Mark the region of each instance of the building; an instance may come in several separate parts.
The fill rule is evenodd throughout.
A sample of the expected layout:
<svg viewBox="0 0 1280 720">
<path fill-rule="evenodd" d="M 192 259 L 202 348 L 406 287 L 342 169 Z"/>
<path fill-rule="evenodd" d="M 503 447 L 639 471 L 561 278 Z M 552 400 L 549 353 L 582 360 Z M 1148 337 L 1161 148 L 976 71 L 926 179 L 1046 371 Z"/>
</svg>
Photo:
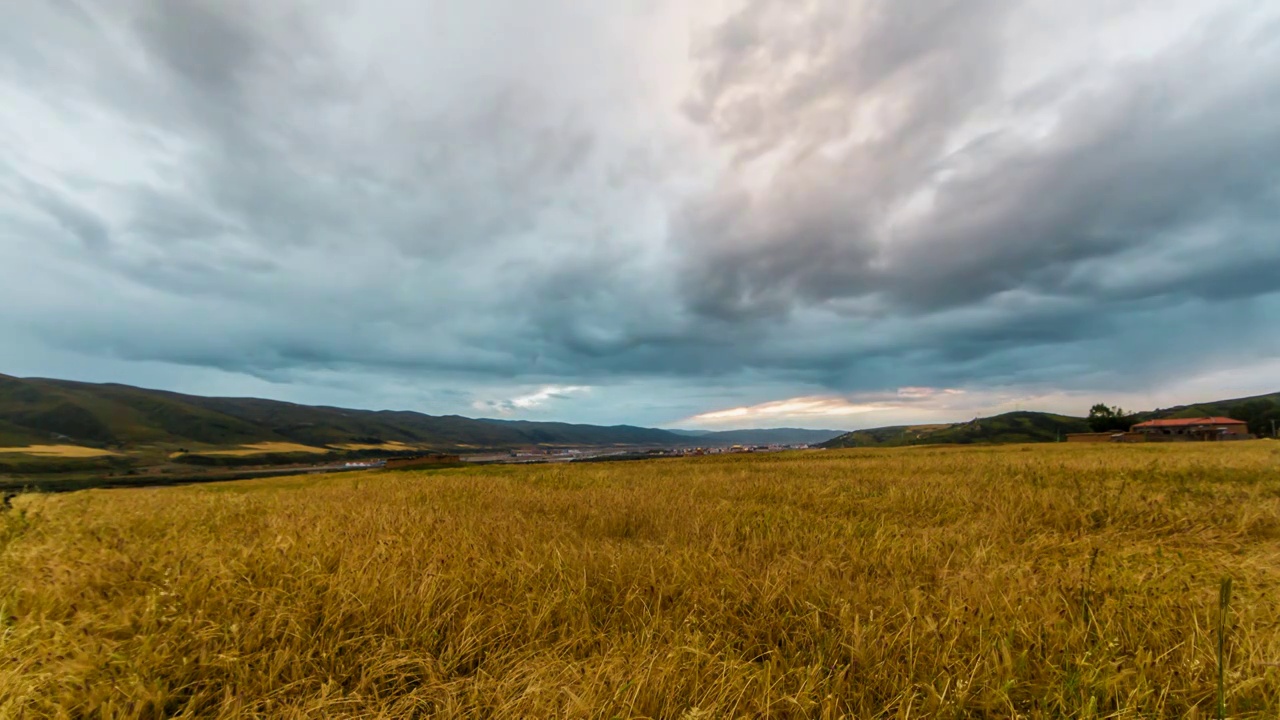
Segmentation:
<svg viewBox="0 0 1280 720">
<path fill-rule="evenodd" d="M 1201 417 L 1152 420 L 1134 425 L 1131 429 L 1131 434 L 1139 433 L 1149 440 L 1222 440 L 1245 439 L 1251 437 L 1246 422 L 1224 417 Z"/>
</svg>

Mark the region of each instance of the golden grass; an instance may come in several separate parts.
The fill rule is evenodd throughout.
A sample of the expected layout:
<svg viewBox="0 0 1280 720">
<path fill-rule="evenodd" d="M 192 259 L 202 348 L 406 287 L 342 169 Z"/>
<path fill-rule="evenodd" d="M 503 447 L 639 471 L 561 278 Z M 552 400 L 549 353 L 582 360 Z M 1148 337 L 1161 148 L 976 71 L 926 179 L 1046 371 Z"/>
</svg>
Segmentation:
<svg viewBox="0 0 1280 720">
<path fill-rule="evenodd" d="M 339 449 L 356 451 L 367 450 L 392 450 L 399 451 L 412 449 L 410 446 L 398 441 L 389 441 L 379 444 L 365 444 L 353 443 L 333 446 Z"/>
<path fill-rule="evenodd" d="M 202 450 L 197 453 L 201 455 L 246 456 L 258 454 L 281 453 L 306 453 L 323 454 L 329 452 L 329 449 L 287 442 L 261 442 L 253 444 L 244 445 L 237 448 L 214 450 Z"/>
<path fill-rule="evenodd" d="M 1231 717 L 1277 717 L 1280 690 L 1280 443 L 1123 446 L 1097 445 L 840 451 L 579 465 L 502 466 L 19 497 L 0 523 L 0 717 L 454 717 L 543 718 L 1210 717 L 1216 707 L 1219 580 L 1234 579 L 1226 632 L 1226 707 Z"/>
<path fill-rule="evenodd" d="M 70 445 L 33 445 L 21 447 L 0 447 L 0 453 L 16 453 L 48 457 L 60 457 L 83 458 L 115 456 L 120 454 L 112 451 L 94 448 Z"/>
</svg>

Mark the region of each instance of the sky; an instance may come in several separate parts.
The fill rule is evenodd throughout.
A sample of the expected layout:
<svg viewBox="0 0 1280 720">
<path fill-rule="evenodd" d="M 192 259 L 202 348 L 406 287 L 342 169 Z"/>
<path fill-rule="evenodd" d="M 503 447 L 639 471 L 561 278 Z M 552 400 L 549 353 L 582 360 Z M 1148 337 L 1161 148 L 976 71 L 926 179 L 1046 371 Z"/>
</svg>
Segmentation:
<svg viewBox="0 0 1280 720">
<path fill-rule="evenodd" d="M 12 3 L 0 28 L 0 373 L 131 384 L 206 395 L 258 396 L 305 403 L 523 419 L 704 428 L 792 426 L 835 429 L 960 420 L 1017 408 L 1084 414 L 1095 401 L 1141 409 L 1280 390 L 1280 4 L 1246 0 L 705 0 L 471 0 L 114 0 Z"/>
</svg>

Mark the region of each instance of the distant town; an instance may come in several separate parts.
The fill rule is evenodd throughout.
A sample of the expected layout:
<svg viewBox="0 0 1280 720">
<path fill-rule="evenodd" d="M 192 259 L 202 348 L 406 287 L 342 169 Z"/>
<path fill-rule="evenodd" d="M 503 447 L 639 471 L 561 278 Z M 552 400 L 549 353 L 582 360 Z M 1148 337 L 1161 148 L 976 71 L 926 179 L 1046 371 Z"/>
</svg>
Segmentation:
<svg viewBox="0 0 1280 720">
<path fill-rule="evenodd" d="M 326 466 L 328 470 L 347 469 L 351 470 L 380 468 L 391 469 L 469 464 L 515 464 L 583 462 L 689 457 L 738 453 L 764 453 L 813 449 L 809 443 L 742 445 L 695 447 L 613 448 L 586 447 L 578 448 L 554 448 L 526 447 L 503 452 L 463 455 L 440 453 L 422 454 L 404 457 L 348 461 L 340 465 Z"/>
</svg>

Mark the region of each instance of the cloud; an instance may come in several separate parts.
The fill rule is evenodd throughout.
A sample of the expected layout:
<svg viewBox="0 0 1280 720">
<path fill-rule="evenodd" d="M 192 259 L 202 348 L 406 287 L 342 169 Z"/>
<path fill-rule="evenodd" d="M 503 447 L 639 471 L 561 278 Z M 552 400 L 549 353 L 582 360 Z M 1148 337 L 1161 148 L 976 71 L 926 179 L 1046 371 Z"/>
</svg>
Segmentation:
<svg viewBox="0 0 1280 720">
<path fill-rule="evenodd" d="M 698 424 L 733 423 L 750 422 L 765 419 L 772 421 L 779 420 L 788 421 L 818 417 L 827 418 L 862 414 L 882 409 L 883 405 L 871 403 L 864 404 L 851 402 L 843 398 L 814 396 L 793 398 L 750 406 L 739 407 L 699 414 L 688 418 L 687 422 Z"/>
<path fill-rule="evenodd" d="M 797 308 L 861 299 L 874 313 L 896 312 L 908 317 L 984 302 L 1013 291 L 1059 297 L 1206 297 L 1220 283 L 1188 281 L 1210 267 L 1231 276 L 1262 264 L 1271 280 L 1254 279 L 1243 293 L 1275 292 L 1279 287 L 1280 249 L 1265 240 L 1280 221 L 1275 208 L 1280 47 L 1261 39 L 1257 15 L 1235 6 L 1199 18 L 1205 30 L 1177 37 L 1145 58 L 1105 62 L 1078 56 L 1056 66 L 1035 59 L 1017 39 L 1031 22 L 1044 23 L 1044 4 L 938 2 L 931 13 L 901 5 L 820 3 L 814 12 L 797 14 L 771 2 L 754 2 L 719 28 L 703 51 L 702 80 L 690 113 L 734 156 L 732 175 L 683 207 L 677 231 L 695 249 L 686 260 L 683 281 L 692 308 L 715 318 L 781 317 Z M 1153 265 L 1157 272 L 1104 287 L 1097 276 L 1109 265 Z M 1157 21 L 1163 5 L 1133 4 L 1132 10 Z M 1016 83 L 1012 76 L 1024 60 L 1041 71 Z M 1205 72 L 1231 82 L 1204 83 Z"/>
<path fill-rule="evenodd" d="M 533 392 L 502 400 L 478 400 L 473 403 L 473 407 L 478 410 L 496 412 L 505 415 L 539 408 L 554 400 L 568 400 L 572 395 L 590 392 L 592 388 L 588 386 L 545 386 Z"/>
<path fill-rule="evenodd" d="M 744 424 L 813 422 L 826 418 L 841 418 L 896 410 L 949 409 L 948 400 L 966 394 L 963 390 L 949 388 L 903 387 L 893 394 L 877 393 L 844 397 L 836 396 L 807 396 L 701 413 L 685 419 L 688 423 L 711 425 L 727 423 Z"/>
<path fill-rule="evenodd" d="M 15 5 L 0 28 L 0 314 L 10 367 L 143 382 L 152 377 L 243 392 L 465 412 L 563 412 L 571 419 L 661 422 L 746 408 L 748 417 L 882 417 L 866 404 L 918 409 L 893 388 L 962 387 L 970 399 L 994 393 L 1152 392 L 1190 375 L 1245 366 L 1280 352 L 1280 242 L 1280 10 L 1252 2 L 931 0 L 922 5 L 861 0 L 744 0 L 726 12 L 723 4 L 483 0 L 460 8 L 434 2 L 131 0 L 105 4 L 70 0 Z"/>
</svg>

